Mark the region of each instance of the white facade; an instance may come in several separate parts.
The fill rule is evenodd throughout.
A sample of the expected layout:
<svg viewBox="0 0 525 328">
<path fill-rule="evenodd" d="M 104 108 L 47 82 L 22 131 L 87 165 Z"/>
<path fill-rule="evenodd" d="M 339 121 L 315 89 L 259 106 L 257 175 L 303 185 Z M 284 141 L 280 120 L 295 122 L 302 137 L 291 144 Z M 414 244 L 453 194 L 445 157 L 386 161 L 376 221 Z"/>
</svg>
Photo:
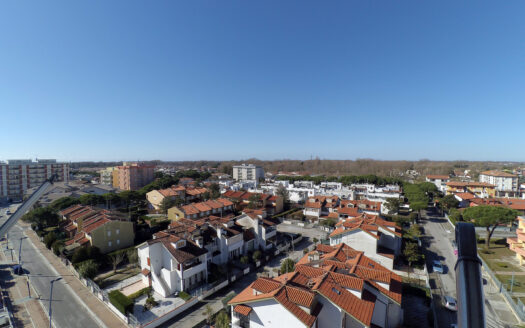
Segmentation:
<svg viewBox="0 0 525 328">
<path fill-rule="evenodd" d="M 249 328 L 260 327 L 265 327 L 269 328 L 272 327 L 279 328 L 283 327 L 292 328 L 305 328 L 306 326 L 290 312 L 287 310 L 279 303 L 273 299 L 270 299 L 250 304 L 252 310 L 249 315 Z M 233 310 L 235 306 L 232 306 L 232 328 L 241 328 L 239 317 Z"/>
<path fill-rule="evenodd" d="M 495 185 L 495 189 L 499 196 L 504 196 L 509 197 L 514 196 L 514 194 L 518 192 L 519 185 L 518 182 L 518 176 L 507 174 L 502 174 L 500 175 L 497 173 L 492 174 L 488 173 L 481 173 L 479 176 L 479 181 Z"/>
<path fill-rule="evenodd" d="M 259 181 L 259 179 L 264 179 L 264 171 L 262 167 L 251 164 L 244 164 L 233 166 L 233 179 L 236 181 Z"/>
<path fill-rule="evenodd" d="M 46 159 L 38 159 L 34 162 L 31 160 L 8 160 L 7 163 L 0 163 L 0 199 L 4 198 L 21 199 L 26 191 L 31 188 L 40 186 L 46 180 L 51 178 L 55 173 L 58 177 L 57 181 L 69 181 L 69 163 L 57 163 L 56 160 Z"/>
</svg>

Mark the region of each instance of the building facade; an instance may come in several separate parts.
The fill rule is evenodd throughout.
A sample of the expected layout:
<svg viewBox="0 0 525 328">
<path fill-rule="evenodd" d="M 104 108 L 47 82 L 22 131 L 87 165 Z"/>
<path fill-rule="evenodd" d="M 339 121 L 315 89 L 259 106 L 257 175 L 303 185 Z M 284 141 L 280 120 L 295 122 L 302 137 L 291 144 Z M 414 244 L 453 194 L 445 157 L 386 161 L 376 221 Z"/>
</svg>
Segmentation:
<svg viewBox="0 0 525 328">
<path fill-rule="evenodd" d="M 28 160 L 9 160 L 5 163 L 0 163 L 0 200 L 21 200 L 24 194 L 28 189 L 39 186 L 46 180 L 51 178 L 55 173 L 58 177 L 57 181 L 69 181 L 69 163 L 58 163 L 53 159 L 37 159 L 36 161 Z"/>
<path fill-rule="evenodd" d="M 259 181 L 259 179 L 264 179 L 264 171 L 262 167 L 251 164 L 243 164 L 241 165 L 233 166 L 233 179 L 236 181 Z"/>
<path fill-rule="evenodd" d="M 505 197 L 513 197 L 517 196 L 519 189 L 518 177 L 517 175 L 499 171 L 492 170 L 490 171 L 485 171 L 480 173 L 479 178 L 480 182 L 488 183 L 494 185 L 496 190 L 496 196 Z"/>
<path fill-rule="evenodd" d="M 115 172 L 113 176 L 114 187 L 123 190 L 137 190 L 148 184 L 154 180 L 154 165 L 145 165 L 137 163 L 124 163 L 124 165 L 117 167 Z"/>
<path fill-rule="evenodd" d="M 114 167 L 109 167 L 99 171 L 100 177 L 100 184 L 113 186 L 113 172 L 117 169 Z"/>
</svg>

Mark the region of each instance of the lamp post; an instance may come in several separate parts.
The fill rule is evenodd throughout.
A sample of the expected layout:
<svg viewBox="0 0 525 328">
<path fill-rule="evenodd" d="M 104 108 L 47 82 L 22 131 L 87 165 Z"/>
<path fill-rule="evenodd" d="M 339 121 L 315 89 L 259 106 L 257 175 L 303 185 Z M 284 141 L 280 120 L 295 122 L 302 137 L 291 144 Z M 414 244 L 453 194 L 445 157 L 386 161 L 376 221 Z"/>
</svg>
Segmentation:
<svg viewBox="0 0 525 328">
<path fill-rule="evenodd" d="M 62 279 L 62 277 L 60 277 L 50 281 L 50 289 L 49 306 L 49 328 L 52 328 L 52 300 L 53 286 L 54 282 L 58 281 Z"/>
</svg>

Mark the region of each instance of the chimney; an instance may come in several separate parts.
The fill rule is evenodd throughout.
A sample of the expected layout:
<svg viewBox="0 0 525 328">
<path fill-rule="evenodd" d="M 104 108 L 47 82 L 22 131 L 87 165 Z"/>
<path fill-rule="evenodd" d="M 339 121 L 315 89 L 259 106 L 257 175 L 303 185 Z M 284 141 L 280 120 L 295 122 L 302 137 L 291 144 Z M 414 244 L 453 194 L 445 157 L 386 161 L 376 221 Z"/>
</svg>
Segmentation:
<svg viewBox="0 0 525 328">
<path fill-rule="evenodd" d="M 204 248 L 203 239 L 203 237 L 199 236 L 200 237 L 196 237 L 195 240 L 195 241 L 200 248 Z"/>
</svg>

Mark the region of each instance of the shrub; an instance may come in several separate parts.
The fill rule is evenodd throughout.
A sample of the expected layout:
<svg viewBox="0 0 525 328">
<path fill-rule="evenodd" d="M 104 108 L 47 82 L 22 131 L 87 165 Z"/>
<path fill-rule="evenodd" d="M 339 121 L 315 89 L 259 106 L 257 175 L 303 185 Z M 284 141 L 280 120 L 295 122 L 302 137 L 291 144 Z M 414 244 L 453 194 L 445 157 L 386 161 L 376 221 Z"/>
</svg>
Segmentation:
<svg viewBox="0 0 525 328">
<path fill-rule="evenodd" d="M 133 300 L 137 299 L 138 298 L 143 295 L 148 295 L 151 293 L 152 289 L 152 287 L 146 287 L 136 292 L 129 295 L 128 297 Z"/>
<path fill-rule="evenodd" d="M 52 249 L 55 255 L 59 256 L 62 252 L 64 247 L 64 243 L 63 242 L 59 240 L 55 240 L 55 241 L 52 245 Z"/>
<path fill-rule="evenodd" d="M 252 256 L 252 258 L 254 261 L 258 261 L 262 256 L 262 252 L 259 250 L 258 250 L 254 252 Z"/>
<path fill-rule="evenodd" d="M 83 262 L 82 262 L 77 265 L 77 270 L 80 275 L 82 278 L 86 278 L 93 279 L 97 274 L 99 265 L 93 260 L 88 260 Z"/>
<path fill-rule="evenodd" d="M 44 241 L 46 248 L 51 249 L 51 247 L 53 244 L 57 239 L 57 237 L 55 233 L 54 232 L 50 232 L 44 237 Z"/>
<path fill-rule="evenodd" d="M 131 312 L 132 312 L 134 302 L 128 297 L 123 294 L 118 290 L 114 290 L 110 292 L 107 294 L 112 305 L 114 305 L 122 314 L 126 315 L 126 313 Z"/>
<path fill-rule="evenodd" d="M 146 303 L 146 308 L 151 309 L 153 307 L 157 306 L 158 304 L 157 300 L 156 302 L 153 296 L 149 296 L 146 300 L 145 305 Z"/>
<path fill-rule="evenodd" d="M 185 291 L 181 291 L 179 294 L 179 297 L 183 299 L 184 301 L 188 301 L 191 297 L 191 295 L 190 295 L 186 292 Z"/>
<path fill-rule="evenodd" d="M 240 258 L 240 262 L 243 264 L 247 264 L 249 261 L 249 257 L 247 256 L 243 256 Z"/>
<path fill-rule="evenodd" d="M 72 258 L 71 262 L 74 264 L 79 263 L 85 261 L 89 259 L 88 256 L 87 248 L 85 247 L 80 247 L 76 249 L 72 257 Z"/>
</svg>

